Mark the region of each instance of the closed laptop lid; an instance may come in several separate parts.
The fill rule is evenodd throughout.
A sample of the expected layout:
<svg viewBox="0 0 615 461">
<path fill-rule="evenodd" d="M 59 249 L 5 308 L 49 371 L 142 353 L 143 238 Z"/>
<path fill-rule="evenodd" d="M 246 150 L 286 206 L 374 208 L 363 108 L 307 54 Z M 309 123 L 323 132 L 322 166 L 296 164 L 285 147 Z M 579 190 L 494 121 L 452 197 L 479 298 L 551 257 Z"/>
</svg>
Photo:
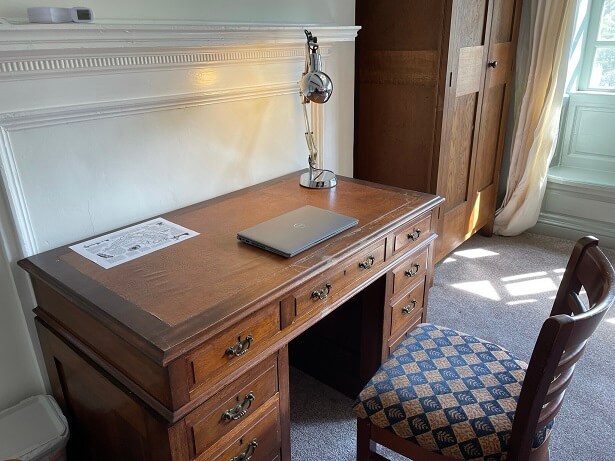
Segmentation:
<svg viewBox="0 0 615 461">
<path fill-rule="evenodd" d="M 253 245 L 286 257 L 291 257 L 304 250 L 357 224 L 358 219 L 327 210 L 307 205 L 238 232 L 237 237 L 240 241 Z"/>
</svg>

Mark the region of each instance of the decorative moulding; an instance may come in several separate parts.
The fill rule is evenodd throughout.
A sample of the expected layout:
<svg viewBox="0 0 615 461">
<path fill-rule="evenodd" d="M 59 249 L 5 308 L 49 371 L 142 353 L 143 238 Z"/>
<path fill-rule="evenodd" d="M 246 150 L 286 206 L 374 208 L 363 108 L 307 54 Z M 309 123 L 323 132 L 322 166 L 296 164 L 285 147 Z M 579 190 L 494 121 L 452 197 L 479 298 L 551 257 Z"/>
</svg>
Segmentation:
<svg viewBox="0 0 615 461">
<path fill-rule="evenodd" d="M 48 77 L 79 73 L 145 70 L 149 69 L 189 67 L 209 64 L 303 58 L 304 29 L 300 26 L 261 26 L 127 25 L 72 24 L 43 25 L 38 24 L 0 25 L 0 80 Z M 332 27 L 315 26 L 310 28 L 320 38 L 325 56 L 329 44 L 336 42 L 353 41 L 359 28 L 354 26 Z"/>
<path fill-rule="evenodd" d="M 164 110 L 168 110 L 252 99 L 272 97 L 298 93 L 298 86 L 296 82 L 286 82 L 275 85 L 257 86 L 248 86 L 227 90 L 181 95 L 142 98 L 123 101 L 100 102 L 88 104 L 48 108 L 7 113 L 0 112 L 0 128 L 12 131 L 35 128 L 59 124 L 80 122 L 97 119 L 133 115 Z"/>
<path fill-rule="evenodd" d="M 31 255 L 35 253 L 37 248 L 34 233 L 23 190 L 12 148 L 11 147 L 7 130 L 0 126 L 0 159 L 1 171 L 4 181 L 11 214 L 12 214 L 21 252 L 18 256 Z M 10 235 L 10 230 L 6 228 L 7 222 L 0 225 L 4 235 Z"/>
<path fill-rule="evenodd" d="M 232 46 L 251 45 L 304 44 L 303 29 L 307 27 L 318 37 L 320 42 L 324 44 L 343 41 L 354 41 L 360 26 L 313 26 L 291 25 L 272 26 L 250 25 L 164 25 L 116 24 L 0 24 L 0 48 L 4 51 L 42 51 L 78 49 L 141 48 L 146 47 Z"/>
<path fill-rule="evenodd" d="M 64 57 L 54 58 L 50 57 L 11 59 L 3 59 L 0 63 L 0 76 L 4 79 L 18 79 L 26 77 L 59 76 L 77 73 L 107 71 L 151 70 L 161 68 L 177 68 L 238 61 L 245 62 L 249 60 L 267 61 L 279 59 L 302 57 L 303 52 L 300 48 L 291 49 L 276 49 L 221 51 L 178 52 L 155 54 L 149 52 L 133 53 L 129 55 L 89 56 L 79 57 Z"/>
</svg>

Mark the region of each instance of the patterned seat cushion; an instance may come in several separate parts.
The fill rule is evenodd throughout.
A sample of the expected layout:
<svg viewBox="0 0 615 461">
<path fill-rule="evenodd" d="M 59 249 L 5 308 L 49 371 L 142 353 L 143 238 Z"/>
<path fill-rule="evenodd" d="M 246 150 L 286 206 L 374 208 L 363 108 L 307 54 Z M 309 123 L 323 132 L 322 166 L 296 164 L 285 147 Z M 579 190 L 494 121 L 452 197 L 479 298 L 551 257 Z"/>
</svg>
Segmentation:
<svg viewBox="0 0 615 461">
<path fill-rule="evenodd" d="M 358 396 L 353 410 L 359 418 L 369 418 L 372 424 L 388 430 L 429 450 L 457 459 L 496 461 L 505 460 L 516 407 L 527 368 L 527 364 L 497 345 L 457 331 L 429 324 L 419 324 L 392 353 Z M 537 433 L 533 447 L 539 446 L 546 439 L 552 423 Z"/>
</svg>

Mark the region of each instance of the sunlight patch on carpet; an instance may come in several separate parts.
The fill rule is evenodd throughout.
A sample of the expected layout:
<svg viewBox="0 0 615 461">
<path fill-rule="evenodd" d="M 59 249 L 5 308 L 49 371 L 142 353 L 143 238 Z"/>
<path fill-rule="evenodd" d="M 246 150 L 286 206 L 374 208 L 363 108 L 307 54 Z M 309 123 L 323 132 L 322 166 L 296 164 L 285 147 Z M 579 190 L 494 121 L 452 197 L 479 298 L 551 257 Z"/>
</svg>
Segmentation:
<svg viewBox="0 0 615 461">
<path fill-rule="evenodd" d="M 532 280 L 527 280 L 520 282 L 506 284 L 505 286 L 511 296 L 524 296 L 555 291 L 557 290 L 557 286 L 551 278 L 545 277 Z"/>
<path fill-rule="evenodd" d="M 455 288 L 478 295 L 488 299 L 500 302 L 501 298 L 489 280 L 484 280 L 482 281 L 468 282 L 453 284 L 451 285 Z"/>
<path fill-rule="evenodd" d="M 470 259 L 474 259 L 486 257 L 491 256 L 497 256 L 500 254 L 486 249 L 477 248 L 475 249 L 463 250 L 454 252 L 454 255 L 464 257 Z"/>
<path fill-rule="evenodd" d="M 504 282 L 508 282 L 529 278 L 533 278 L 541 276 L 546 276 L 548 272 L 542 271 L 540 272 L 535 272 L 504 277 L 500 279 L 500 280 Z"/>
<path fill-rule="evenodd" d="M 535 299 L 530 299 L 532 298 L 528 299 L 524 299 L 520 300 L 510 301 L 506 303 L 507 305 L 512 306 L 516 305 L 534 303 L 538 301 Z"/>
</svg>

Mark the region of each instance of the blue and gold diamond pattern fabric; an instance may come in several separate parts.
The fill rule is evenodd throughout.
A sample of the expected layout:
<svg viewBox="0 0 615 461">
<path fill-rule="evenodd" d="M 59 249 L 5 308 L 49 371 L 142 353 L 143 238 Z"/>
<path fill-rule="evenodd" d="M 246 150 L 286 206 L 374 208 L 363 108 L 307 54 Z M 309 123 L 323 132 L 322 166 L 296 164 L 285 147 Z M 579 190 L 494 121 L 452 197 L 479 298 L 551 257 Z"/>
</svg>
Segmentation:
<svg viewBox="0 0 615 461">
<path fill-rule="evenodd" d="M 353 412 L 360 418 L 369 418 L 372 424 L 388 430 L 429 450 L 457 459 L 488 461 L 505 461 L 517 402 L 528 365 L 500 346 L 454 330 L 430 324 L 419 324 L 392 353 L 358 396 Z M 551 423 L 537 433 L 534 443 L 535 448 L 544 441 L 551 427 Z"/>
</svg>

